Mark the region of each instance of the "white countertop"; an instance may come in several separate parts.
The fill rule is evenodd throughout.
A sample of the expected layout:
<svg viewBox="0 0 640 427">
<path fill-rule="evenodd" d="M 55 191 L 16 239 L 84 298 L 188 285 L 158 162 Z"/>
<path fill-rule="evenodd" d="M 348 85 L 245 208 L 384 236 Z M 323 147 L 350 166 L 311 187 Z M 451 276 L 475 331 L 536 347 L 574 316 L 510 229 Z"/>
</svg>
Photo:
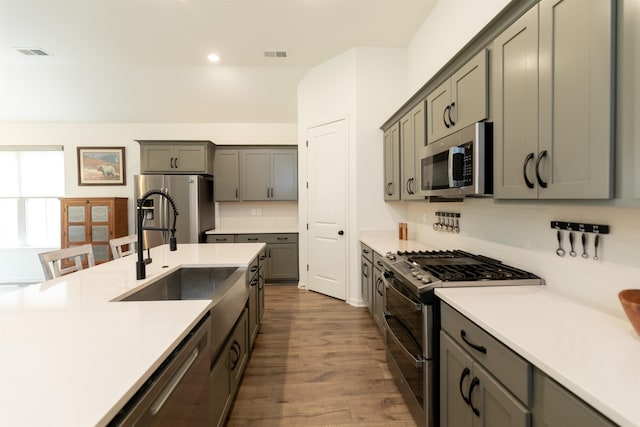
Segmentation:
<svg viewBox="0 0 640 427">
<path fill-rule="evenodd" d="M 623 426 L 640 426 L 640 339 L 628 321 L 567 299 L 554 293 L 547 286 L 523 286 L 495 287 L 451 288 L 437 288 L 435 294 L 538 368 L 615 422 Z M 389 251 L 405 250 L 434 249 L 418 242 L 397 240 L 397 232 L 362 232 L 359 239 L 381 255 Z"/>
<path fill-rule="evenodd" d="M 147 265 L 147 279 L 136 281 L 135 256 L 130 256 L 0 296 L 0 425 L 9 427 L 20 426 L 82 426 L 105 425 L 208 310 L 211 300 L 185 301 L 110 302 L 116 297 L 142 287 L 154 279 L 183 266 L 247 266 L 263 247 L 263 243 L 241 243 L 237 244 L 179 244 L 177 252 L 170 252 L 167 245 L 151 249 L 152 264 Z"/>
<path fill-rule="evenodd" d="M 640 339 L 629 322 L 564 298 L 551 292 L 543 286 L 529 287 L 444 288 L 436 289 L 436 295 L 551 377 L 615 422 L 623 426 L 640 426 Z"/>
<path fill-rule="evenodd" d="M 360 241 L 364 243 L 380 255 L 384 255 L 388 252 L 404 251 L 411 250 L 433 250 L 434 248 L 424 244 L 411 240 L 402 240 L 398 239 L 398 231 L 365 231 L 360 233 Z"/>
<path fill-rule="evenodd" d="M 299 231 L 297 225 L 291 226 L 271 226 L 265 221 L 265 225 L 259 225 L 248 227 L 232 227 L 212 229 L 205 233 L 209 235 L 230 234 L 250 234 L 283 233 L 298 233 Z"/>
</svg>

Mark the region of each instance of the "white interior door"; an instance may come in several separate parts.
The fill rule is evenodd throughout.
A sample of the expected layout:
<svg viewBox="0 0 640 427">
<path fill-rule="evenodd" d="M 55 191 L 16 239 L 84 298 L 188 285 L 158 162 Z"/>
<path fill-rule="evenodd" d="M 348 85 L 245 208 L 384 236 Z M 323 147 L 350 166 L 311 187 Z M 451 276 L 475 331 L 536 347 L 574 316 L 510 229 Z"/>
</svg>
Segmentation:
<svg viewBox="0 0 640 427">
<path fill-rule="evenodd" d="M 346 281 L 347 261 L 346 257 L 347 239 L 346 221 L 347 181 L 347 132 L 346 119 L 307 129 L 308 148 L 307 153 L 307 194 L 308 250 L 308 289 L 340 299 L 346 300 Z"/>
</svg>

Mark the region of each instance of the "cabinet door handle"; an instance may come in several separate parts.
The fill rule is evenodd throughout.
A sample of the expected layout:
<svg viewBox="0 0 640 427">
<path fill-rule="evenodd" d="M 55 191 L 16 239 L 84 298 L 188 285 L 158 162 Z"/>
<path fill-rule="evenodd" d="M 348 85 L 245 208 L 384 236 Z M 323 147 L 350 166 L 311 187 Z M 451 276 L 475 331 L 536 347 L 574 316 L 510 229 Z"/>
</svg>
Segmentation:
<svg viewBox="0 0 640 427">
<path fill-rule="evenodd" d="M 362 273 L 365 278 L 368 278 L 369 271 L 368 270 L 368 264 L 364 263 L 362 265 Z"/>
<path fill-rule="evenodd" d="M 480 381 L 477 377 L 474 377 L 470 385 L 469 391 L 468 395 L 469 403 L 474 414 L 478 417 L 480 416 L 480 413 L 478 409 L 473 405 L 472 398 L 472 393 L 475 387 L 479 385 Z"/>
<path fill-rule="evenodd" d="M 284 240 L 284 241 L 288 240 L 288 237 L 277 237 L 277 240 L 281 241 Z"/>
<path fill-rule="evenodd" d="M 257 241 L 260 239 L 256 238 L 247 238 L 248 241 Z"/>
<path fill-rule="evenodd" d="M 456 122 L 452 120 L 451 114 L 451 110 L 455 107 L 455 102 L 454 102 L 449 105 L 448 114 L 449 123 L 450 123 L 452 127 L 455 126 Z"/>
<path fill-rule="evenodd" d="M 459 385 L 459 389 L 461 396 L 466 404 L 470 406 L 470 399 L 464 395 L 463 388 L 463 383 L 465 378 L 470 375 L 470 371 L 468 367 L 467 368 L 466 366 L 461 375 Z"/>
<path fill-rule="evenodd" d="M 461 330 L 460 335 L 463 341 L 468 345 L 477 351 L 481 353 L 486 354 L 487 353 L 487 349 L 483 346 L 475 344 L 469 341 L 466 336 L 466 332 L 465 330 Z"/>
<path fill-rule="evenodd" d="M 237 348 L 235 347 L 238 346 L 239 348 L 239 344 L 235 340 L 230 349 L 231 349 L 234 354 L 232 358 L 231 357 L 231 362 L 230 371 L 234 371 L 240 359 L 240 354 Z"/>
<path fill-rule="evenodd" d="M 443 111 L 443 116 L 442 116 L 444 124 L 445 124 L 446 128 L 450 128 L 451 127 L 449 123 L 447 122 L 446 117 L 445 117 L 450 108 L 450 105 L 448 105 Z"/>
<path fill-rule="evenodd" d="M 235 198 L 237 199 L 239 197 L 238 192 L 238 188 L 236 188 L 235 191 Z"/>
<path fill-rule="evenodd" d="M 525 183 L 528 188 L 533 189 L 534 187 L 534 183 L 529 180 L 527 174 L 527 167 L 529 163 L 534 157 L 534 153 L 532 152 L 530 153 L 529 153 L 525 159 L 523 166 L 523 176 Z"/>
<path fill-rule="evenodd" d="M 175 157 L 174 164 L 175 164 L 175 168 L 178 168 L 178 159 L 179 158 Z"/>
<path fill-rule="evenodd" d="M 547 183 L 543 181 L 539 173 L 539 166 L 541 161 L 547 154 L 547 150 L 542 150 L 544 151 L 540 152 L 536 161 L 536 178 L 540 187 L 545 188 L 547 187 Z"/>
</svg>

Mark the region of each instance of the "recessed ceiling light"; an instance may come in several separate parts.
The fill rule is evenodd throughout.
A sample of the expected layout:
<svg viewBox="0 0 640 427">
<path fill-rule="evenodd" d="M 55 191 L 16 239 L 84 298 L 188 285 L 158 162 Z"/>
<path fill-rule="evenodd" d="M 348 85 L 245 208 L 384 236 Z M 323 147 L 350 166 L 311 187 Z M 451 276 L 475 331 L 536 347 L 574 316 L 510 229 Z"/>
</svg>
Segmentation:
<svg viewBox="0 0 640 427">
<path fill-rule="evenodd" d="M 216 63 L 220 61 L 220 58 L 217 54 L 213 53 L 212 53 L 207 56 L 207 57 L 210 62 Z"/>
</svg>

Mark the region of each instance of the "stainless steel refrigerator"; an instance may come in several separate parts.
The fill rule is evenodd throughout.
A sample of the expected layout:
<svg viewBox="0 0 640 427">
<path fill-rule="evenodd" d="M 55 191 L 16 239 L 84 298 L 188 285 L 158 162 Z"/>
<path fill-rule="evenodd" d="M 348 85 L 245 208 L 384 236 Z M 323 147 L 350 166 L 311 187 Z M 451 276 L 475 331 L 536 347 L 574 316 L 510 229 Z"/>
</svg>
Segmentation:
<svg viewBox="0 0 640 427">
<path fill-rule="evenodd" d="M 137 200 L 144 196 L 150 190 L 161 190 L 173 198 L 178 211 L 176 226 L 176 236 L 178 244 L 183 243 L 201 243 L 206 241 L 205 231 L 215 228 L 215 210 L 213 177 L 202 175 L 134 175 L 135 187 L 134 194 L 137 209 Z M 156 228 L 171 228 L 173 217 L 172 211 L 167 200 L 159 195 L 152 195 L 147 200 L 144 207 L 144 226 Z M 143 233 L 144 249 L 169 243 L 170 232 L 151 231 L 145 230 Z"/>
</svg>

